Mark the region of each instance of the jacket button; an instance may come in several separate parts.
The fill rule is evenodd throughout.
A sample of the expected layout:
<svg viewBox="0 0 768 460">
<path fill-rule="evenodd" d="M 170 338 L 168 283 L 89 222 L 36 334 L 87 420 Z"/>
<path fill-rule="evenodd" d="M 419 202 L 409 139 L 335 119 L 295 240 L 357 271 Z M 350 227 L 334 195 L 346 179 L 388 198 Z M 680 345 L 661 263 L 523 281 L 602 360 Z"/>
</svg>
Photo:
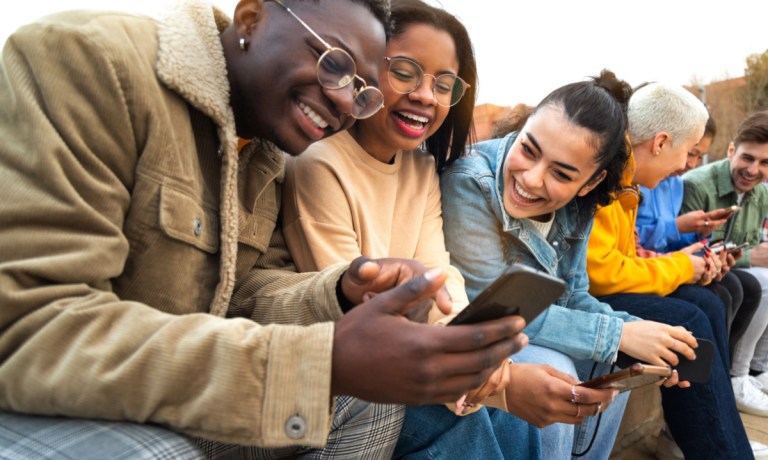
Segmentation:
<svg viewBox="0 0 768 460">
<path fill-rule="evenodd" d="M 557 247 L 559 245 L 557 241 L 556 241 L 551 244 L 555 247 Z"/>
<path fill-rule="evenodd" d="M 195 236 L 200 236 L 202 232 L 202 223 L 200 219 L 199 218 L 195 218 L 193 224 L 193 229 Z"/>
<path fill-rule="evenodd" d="M 303 438 L 306 432 L 306 421 L 301 417 L 296 415 L 289 418 L 285 425 L 285 430 L 288 437 L 292 439 L 298 439 Z"/>
</svg>

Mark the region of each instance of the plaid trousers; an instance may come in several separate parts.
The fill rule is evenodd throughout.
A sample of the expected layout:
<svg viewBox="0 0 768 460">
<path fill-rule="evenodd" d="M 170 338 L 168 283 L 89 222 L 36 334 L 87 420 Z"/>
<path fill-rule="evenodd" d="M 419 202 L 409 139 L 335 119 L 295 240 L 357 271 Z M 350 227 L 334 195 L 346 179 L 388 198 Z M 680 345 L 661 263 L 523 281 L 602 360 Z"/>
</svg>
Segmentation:
<svg viewBox="0 0 768 460">
<path fill-rule="evenodd" d="M 404 406 L 370 403 L 351 397 L 338 397 L 327 446 L 320 448 L 309 448 L 300 446 L 272 449 L 226 444 L 203 439 L 193 440 L 183 435 L 158 426 L 98 420 L 32 416 L 0 411 L 0 460 L 72 459 L 76 460 L 200 460 L 207 458 L 221 460 L 263 460 L 297 458 L 308 460 L 323 459 L 390 459 L 398 439 L 405 414 Z"/>
<path fill-rule="evenodd" d="M 178 460 L 189 460 L 206 459 L 192 439 L 158 426 L 97 420 L 31 416 L 0 411 L 0 459 L 7 460 L 65 459 L 78 460 Z"/>
<path fill-rule="evenodd" d="M 268 449 L 249 446 L 228 445 L 207 440 L 199 440 L 198 444 L 209 459 L 224 460 L 270 460 L 299 458 L 303 460 L 354 460 L 358 459 L 377 460 L 391 459 L 402 428 L 405 415 L 405 406 L 400 405 L 371 403 L 348 396 L 337 397 L 335 412 L 326 446 L 322 448 L 312 448 L 297 446 L 274 449 Z"/>
</svg>

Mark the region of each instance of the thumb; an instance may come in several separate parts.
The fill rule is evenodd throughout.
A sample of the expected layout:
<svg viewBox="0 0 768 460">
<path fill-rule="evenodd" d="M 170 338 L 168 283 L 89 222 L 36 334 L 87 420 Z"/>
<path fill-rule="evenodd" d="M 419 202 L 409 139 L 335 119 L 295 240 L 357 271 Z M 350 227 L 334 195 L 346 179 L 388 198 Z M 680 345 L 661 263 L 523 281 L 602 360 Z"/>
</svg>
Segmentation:
<svg viewBox="0 0 768 460">
<path fill-rule="evenodd" d="M 445 282 L 447 275 L 442 268 L 435 268 L 426 272 L 422 275 L 411 279 L 404 283 L 382 293 L 372 298 L 368 304 L 376 305 L 379 310 L 386 313 L 403 315 L 411 308 L 415 306 L 421 301 L 430 298 L 442 287 Z"/>
<path fill-rule="evenodd" d="M 347 271 L 348 278 L 350 282 L 357 286 L 362 286 L 374 279 L 378 274 L 380 270 L 379 264 L 365 256 L 359 256 L 351 262 Z"/>
</svg>

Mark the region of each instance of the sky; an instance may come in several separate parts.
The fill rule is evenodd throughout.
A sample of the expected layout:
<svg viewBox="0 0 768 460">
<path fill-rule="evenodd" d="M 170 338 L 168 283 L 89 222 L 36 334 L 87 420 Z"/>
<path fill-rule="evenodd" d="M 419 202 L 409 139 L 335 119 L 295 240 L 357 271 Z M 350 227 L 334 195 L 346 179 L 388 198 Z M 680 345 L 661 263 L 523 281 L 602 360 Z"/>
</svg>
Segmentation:
<svg viewBox="0 0 768 460">
<path fill-rule="evenodd" d="M 478 63 L 479 83 L 478 103 L 492 103 L 500 105 L 535 104 L 551 91 L 562 85 L 587 78 L 607 68 L 634 86 L 647 81 L 658 80 L 683 85 L 702 84 L 743 75 L 747 56 L 768 51 L 768 32 L 765 26 L 768 4 L 765 0 L 533 0 L 523 1 L 501 0 L 426 0 L 433 4 L 440 5 L 463 21 L 470 34 Z M 8 35 L 19 26 L 40 16 L 63 9 L 82 8 L 157 12 L 168 0 L 38 0 L 14 3 L 13 8 L 5 8 L 0 20 L 0 42 L 4 43 Z M 229 14 L 233 13 L 236 0 L 212 0 Z"/>
</svg>

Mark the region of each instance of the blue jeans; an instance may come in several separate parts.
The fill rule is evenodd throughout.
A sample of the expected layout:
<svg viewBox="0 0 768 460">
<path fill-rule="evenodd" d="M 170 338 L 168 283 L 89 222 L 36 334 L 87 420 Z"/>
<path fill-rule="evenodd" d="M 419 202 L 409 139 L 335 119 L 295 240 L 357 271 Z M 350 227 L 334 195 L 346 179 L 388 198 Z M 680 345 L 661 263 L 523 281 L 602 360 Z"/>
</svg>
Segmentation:
<svg viewBox="0 0 768 460">
<path fill-rule="evenodd" d="M 484 407 L 469 415 L 461 417 L 457 416 L 443 405 L 426 405 L 406 408 L 405 421 L 392 459 L 426 460 L 431 459 L 492 460 L 513 459 L 541 459 L 541 446 L 540 431 L 531 425 L 503 411 L 494 408 Z"/>
<path fill-rule="evenodd" d="M 669 296 L 637 294 L 614 294 L 598 299 L 611 305 L 615 310 L 624 311 L 644 319 L 684 327 L 692 332 L 694 336 L 710 340 L 716 344 L 709 382 L 705 384 L 694 384 L 688 389 L 662 387 L 661 392 L 665 419 L 673 437 L 687 458 L 704 459 L 749 459 L 753 458 L 747 435 L 737 409 L 728 370 L 725 365 L 728 361 L 724 309 L 722 302 L 711 291 L 695 286 L 686 286 Z"/>
<path fill-rule="evenodd" d="M 612 450 L 628 398 L 629 391 L 619 395 L 599 417 L 586 417 L 582 424 L 576 425 L 556 423 L 541 429 L 543 459 L 569 459 L 572 453 L 581 454 L 578 459 L 608 459 Z M 612 366 L 589 360 L 575 361 L 570 357 L 558 351 L 544 347 L 530 344 L 512 357 L 513 362 L 542 364 L 546 364 L 584 381 L 610 372 Z"/>
</svg>

